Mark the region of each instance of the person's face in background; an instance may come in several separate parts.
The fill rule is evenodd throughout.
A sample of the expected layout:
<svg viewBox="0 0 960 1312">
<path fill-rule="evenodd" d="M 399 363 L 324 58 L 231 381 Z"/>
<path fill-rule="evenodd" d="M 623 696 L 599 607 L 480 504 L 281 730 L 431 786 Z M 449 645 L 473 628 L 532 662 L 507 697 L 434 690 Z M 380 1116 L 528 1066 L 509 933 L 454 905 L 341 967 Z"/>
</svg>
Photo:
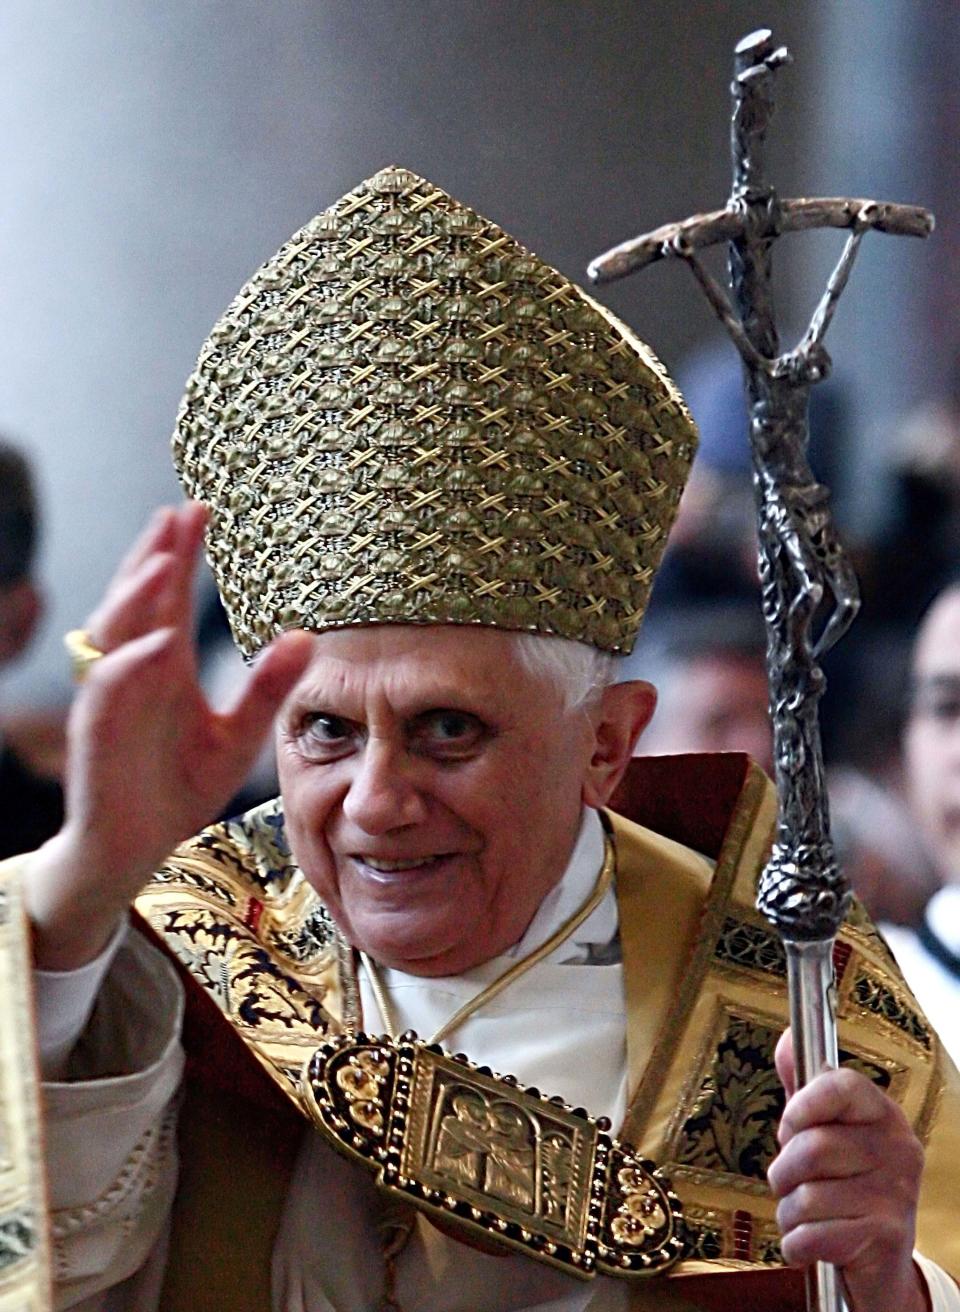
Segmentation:
<svg viewBox="0 0 960 1312">
<path fill-rule="evenodd" d="M 907 792 L 913 812 L 923 829 L 926 842 L 944 880 L 960 883 L 960 587 L 952 587 L 938 598 L 921 624 L 914 653 L 911 704 L 904 740 Z"/>
<path fill-rule="evenodd" d="M 30 578 L 22 578 L 11 582 L 0 584 L 0 667 L 14 661 L 20 656 L 32 638 L 42 610 L 42 603 L 38 589 Z"/>
<path fill-rule="evenodd" d="M 773 769 L 766 672 L 762 656 L 732 651 L 708 651 L 684 661 L 683 666 L 671 679 L 671 689 L 666 690 L 648 733 L 642 740 L 643 752 L 746 752 L 770 775 Z"/>
</svg>

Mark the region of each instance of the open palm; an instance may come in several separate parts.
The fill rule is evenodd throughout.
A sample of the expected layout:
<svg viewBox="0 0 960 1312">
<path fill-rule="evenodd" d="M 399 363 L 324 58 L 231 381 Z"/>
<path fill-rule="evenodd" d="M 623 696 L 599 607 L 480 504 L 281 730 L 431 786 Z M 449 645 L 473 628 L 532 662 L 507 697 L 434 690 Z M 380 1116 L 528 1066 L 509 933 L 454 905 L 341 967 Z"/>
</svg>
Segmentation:
<svg viewBox="0 0 960 1312">
<path fill-rule="evenodd" d="M 104 598 L 86 624 L 91 643 L 105 653 L 92 667 L 73 704 L 68 725 L 67 816 L 63 831 L 40 853 L 32 879 L 39 954 L 49 968 L 69 968 L 96 954 L 143 883 L 177 843 L 210 822 L 242 783 L 279 705 L 309 661 L 312 641 L 305 633 L 289 633 L 274 642 L 260 658 L 236 704 L 224 714 L 210 709 L 199 685 L 193 642 L 193 574 L 207 516 L 202 507 L 190 502 L 179 510 L 160 510 L 114 576 Z"/>
</svg>

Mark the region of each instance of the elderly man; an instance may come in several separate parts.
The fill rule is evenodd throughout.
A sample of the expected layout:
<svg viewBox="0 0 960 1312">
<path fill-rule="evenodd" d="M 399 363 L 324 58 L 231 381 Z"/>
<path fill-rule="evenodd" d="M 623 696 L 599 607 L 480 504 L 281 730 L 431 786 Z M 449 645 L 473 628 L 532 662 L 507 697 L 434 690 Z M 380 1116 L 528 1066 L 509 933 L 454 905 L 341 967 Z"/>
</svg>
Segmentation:
<svg viewBox="0 0 960 1312">
<path fill-rule="evenodd" d="M 87 677 L 72 711 L 67 825 L 29 864 L 27 890 L 35 926 L 56 1261 L 63 1305 L 94 1309 L 570 1310 L 802 1307 L 801 1282 L 782 1263 L 838 1262 L 854 1312 L 960 1307 L 955 1207 L 956 1106 L 939 1047 L 866 923 L 851 922 L 837 960 L 842 1047 L 854 1064 L 794 1093 L 789 1044 L 778 1053 L 787 1109 L 771 1062 L 786 1011 L 782 955 L 751 903 L 774 812 L 769 787 L 745 758 L 631 764 L 632 748 L 655 703 L 649 684 L 615 682 L 615 655 L 630 649 L 693 449 L 692 423 L 662 366 L 623 326 L 495 227 L 413 174 L 390 168 L 361 186 L 295 236 L 246 286 L 210 336 L 188 390 L 174 445 L 192 505 L 158 515 L 71 647 Z M 197 690 L 190 639 L 191 572 L 206 522 L 208 550 L 240 648 L 256 660 L 247 690 L 231 714 L 212 715 Z M 275 711 L 282 799 L 183 844 L 230 796 Z M 135 897 L 143 934 L 121 928 Z M 920 1138 L 931 1144 L 922 1195 Z M 181 979 L 144 933 L 176 959 Z"/>
</svg>

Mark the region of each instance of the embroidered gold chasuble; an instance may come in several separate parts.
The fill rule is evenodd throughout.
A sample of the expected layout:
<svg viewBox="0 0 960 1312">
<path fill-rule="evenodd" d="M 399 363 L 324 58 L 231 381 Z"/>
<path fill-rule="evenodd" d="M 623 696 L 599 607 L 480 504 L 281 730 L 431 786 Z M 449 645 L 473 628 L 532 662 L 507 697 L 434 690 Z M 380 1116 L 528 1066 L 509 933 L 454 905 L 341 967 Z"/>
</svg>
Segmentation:
<svg viewBox="0 0 960 1312">
<path fill-rule="evenodd" d="M 773 787 L 746 757 L 643 758 L 633 762 L 609 815 L 616 851 L 616 879 L 628 1020 L 629 1105 L 616 1136 L 664 1169 L 683 1205 L 688 1251 L 667 1275 L 632 1281 L 631 1306 L 637 1309 L 803 1308 L 802 1281 L 780 1263 L 774 1204 L 764 1184 L 784 1099 L 773 1065 L 773 1048 L 787 1020 L 785 961 L 779 941 L 754 908 L 754 886 L 770 841 L 775 813 Z M 182 1178 L 163 1308 L 269 1312 L 270 1252 L 297 1147 L 306 1123 L 301 1074 L 306 1060 L 327 1035 L 362 1028 L 353 955 L 288 853 L 279 803 L 270 803 L 247 816 L 212 828 L 179 849 L 138 899 L 138 913 L 178 962 L 189 982 L 188 1089 L 181 1134 Z M 960 1082 L 866 915 L 855 908 L 838 941 L 835 954 L 841 1055 L 897 1099 L 928 1149 L 917 1248 L 952 1273 L 960 1273 Z M 712 879 L 686 848 L 716 859 Z"/>
<path fill-rule="evenodd" d="M 31 1041 L 34 1024 L 29 965 L 29 931 L 21 880 L 22 862 L 10 858 L 0 865 L 0 1312 L 47 1312 L 52 1305 L 49 1246 L 43 1220 L 46 1204 L 42 1167 L 42 1145 L 38 1089 L 39 1081 Z"/>
</svg>

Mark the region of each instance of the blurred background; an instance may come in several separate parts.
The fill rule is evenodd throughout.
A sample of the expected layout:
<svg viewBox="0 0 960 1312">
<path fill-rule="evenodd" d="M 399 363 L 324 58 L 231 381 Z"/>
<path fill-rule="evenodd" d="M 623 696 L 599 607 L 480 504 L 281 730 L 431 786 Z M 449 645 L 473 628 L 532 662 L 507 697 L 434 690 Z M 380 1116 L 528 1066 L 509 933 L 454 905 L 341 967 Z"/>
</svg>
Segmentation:
<svg viewBox="0 0 960 1312">
<path fill-rule="evenodd" d="M 831 675 L 834 709 L 827 708 L 828 755 L 839 764 L 886 778 L 895 768 L 910 640 L 927 601 L 953 574 L 960 549 L 960 217 L 959 212 L 960 10 L 948 0 L 391 0 L 84 0 L 8 0 L 0 9 L 3 194 L 0 431 L 31 458 L 42 527 L 34 572 L 47 608 L 28 651 L 3 671 L 0 706 L 10 739 L 56 770 L 60 712 L 70 696 L 61 633 L 81 622 L 151 507 L 179 496 L 167 448 L 183 384 L 207 331 L 250 273 L 305 221 L 387 162 L 413 168 L 488 216 L 578 282 L 591 256 L 638 232 L 724 202 L 730 189 L 728 87 L 735 41 L 763 24 L 791 49 L 795 64 L 779 75 L 769 169 L 783 195 L 843 194 L 922 203 L 937 211 L 937 232 L 929 242 L 869 236 L 828 340 L 835 376 L 818 392 L 813 445 L 816 470 L 833 485 L 838 517 L 860 565 L 867 604 L 846 644 L 852 653 Z M 704 436 L 703 465 L 637 661 L 667 672 L 671 630 L 690 648 L 706 605 L 749 602 L 754 593 L 746 444 L 736 356 L 686 271 L 666 262 L 598 294 L 650 342 L 685 387 Z M 776 246 L 779 309 L 786 336 L 802 330 L 842 244 L 834 233 L 789 237 Z M 758 659 L 750 622 L 729 624 L 738 662 Z"/>
</svg>

